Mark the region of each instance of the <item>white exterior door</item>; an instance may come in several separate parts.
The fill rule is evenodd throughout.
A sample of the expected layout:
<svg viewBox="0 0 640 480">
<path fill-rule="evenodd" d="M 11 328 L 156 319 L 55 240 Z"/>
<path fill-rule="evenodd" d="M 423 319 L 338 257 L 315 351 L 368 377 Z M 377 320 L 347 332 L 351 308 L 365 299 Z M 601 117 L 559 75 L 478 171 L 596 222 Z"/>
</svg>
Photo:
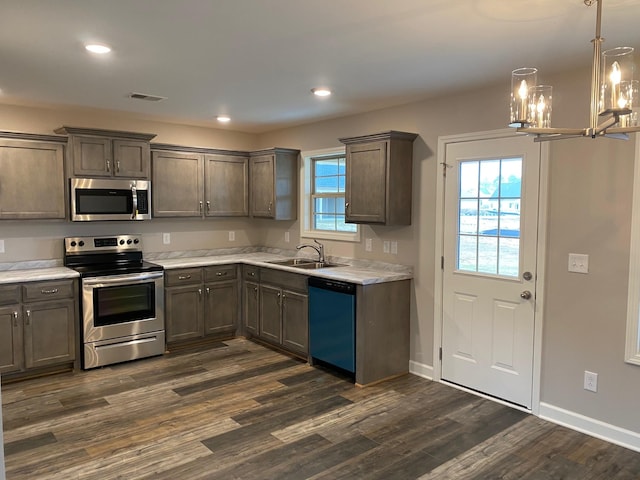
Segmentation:
<svg viewBox="0 0 640 480">
<path fill-rule="evenodd" d="M 537 235 L 540 164 L 541 146 L 525 135 L 447 144 L 445 156 L 446 171 L 444 200 L 442 306 L 442 379 L 528 408 L 532 405 Z"/>
</svg>

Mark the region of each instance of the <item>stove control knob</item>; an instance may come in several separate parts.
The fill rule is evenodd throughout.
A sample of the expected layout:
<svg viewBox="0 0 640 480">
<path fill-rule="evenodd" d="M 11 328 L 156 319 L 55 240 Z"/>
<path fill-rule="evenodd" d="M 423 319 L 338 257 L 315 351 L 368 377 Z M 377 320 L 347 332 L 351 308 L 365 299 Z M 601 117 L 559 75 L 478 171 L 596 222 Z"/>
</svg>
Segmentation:
<svg viewBox="0 0 640 480">
<path fill-rule="evenodd" d="M 75 247 L 77 245 L 76 241 L 71 241 L 70 244 L 71 247 Z"/>
<path fill-rule="evenodd" d="M 119 242 L 120 245 L 124 245 L 125 242 L 124 239 L 121 239 Z"/>
<path fill-rule="evenodd" d="M 137 238 L 133 240 L 134 245 L 135 244 L 138 244 L 139 242 L 139 238 L 138 240 Z"/>
<path fill-rule="evenodd" d="M 132 240 L 130 239 L 128 239 L 127 242 L 128 245 L 131 245 L 132 244 Z"/>
<path fill-rule="evenodd" d="M 79 241 L 78 245 L 81 247 L 83 247 L 85 245 L 84 241 L 80 240 L 82 241 Z"/>
</svg>

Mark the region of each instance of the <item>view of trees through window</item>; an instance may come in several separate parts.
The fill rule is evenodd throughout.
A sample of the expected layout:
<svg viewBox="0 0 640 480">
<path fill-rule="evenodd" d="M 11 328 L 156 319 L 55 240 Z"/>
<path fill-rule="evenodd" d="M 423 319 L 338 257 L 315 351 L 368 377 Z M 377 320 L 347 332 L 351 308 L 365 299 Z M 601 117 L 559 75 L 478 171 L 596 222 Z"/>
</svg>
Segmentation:
<svg viewBox="0 0 640 480">
<path fill-rule="evenodd" d="M 457 264 L 458 270 L 505 276 L 519 276 L 519 260 L 520 246 L 522 158 L 497 159 L 464 161 L 460 163 L 459 182 L 458 253 Z"/>
<path fill-rule="evenodd" d="M 313 182 L 311 198 L 312 206 L 311 210 L 312 220 L 312 229 L 317 230 L 344 232 L 357 232 L 357 225 L 345 223 L 345 204 L 346 160 L 344 155 L 312 158 L 312 174 Z"/>
</svg>

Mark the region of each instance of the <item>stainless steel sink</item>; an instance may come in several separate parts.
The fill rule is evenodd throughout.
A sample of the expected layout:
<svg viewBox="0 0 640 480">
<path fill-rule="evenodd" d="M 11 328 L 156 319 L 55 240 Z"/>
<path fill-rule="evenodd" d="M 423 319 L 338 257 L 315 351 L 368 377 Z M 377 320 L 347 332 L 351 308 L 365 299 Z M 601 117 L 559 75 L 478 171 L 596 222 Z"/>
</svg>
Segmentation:
<svg viewBox="0 0 640 480">
<path fill-rule="evenodd" d="M 345 266 L 341 264 L 336 264 L 325 262 L 312 262 L 310 263 L 305 263 L 294 265 L 295 267 L 303 269 L 314 269 L 327 268 Z"/>
<path fill-rule="evenodd" d="M 317 263 L 313 260 L 301 258 L 292 258 L 290 259 L 281 260 L 273 261 L 268 261 L 268 263 L 285 266 L 299 266 L 307 264 Z"/>
<path fill-rule="evenodd" d="M 344 266 L 341 264 L 337 264 L 326 262 L 320 262 L 308 259 L 293 258 L 284 260 L 272 261 L 266 262 L 272 264 L 292 267 L 304 269 L 312 269 L 329 268 L 333 267 Z"/>
</svg>

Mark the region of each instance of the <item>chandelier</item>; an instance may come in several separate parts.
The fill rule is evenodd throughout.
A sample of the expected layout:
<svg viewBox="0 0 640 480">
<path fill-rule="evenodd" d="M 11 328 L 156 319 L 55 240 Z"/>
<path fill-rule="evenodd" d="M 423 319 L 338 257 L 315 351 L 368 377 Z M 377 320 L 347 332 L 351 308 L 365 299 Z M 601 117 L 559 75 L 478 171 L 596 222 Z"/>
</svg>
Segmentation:
<svg viewBox="0 0 640 480">
<path fill-rule="evenodd" d="M 518 132 L 535 135 L 535 142 L 567 138 L 584 137 L 596 138 L 602 136 L 615 138 L 628 139 L 628 133 L 640 132 L 638 104 L 640 100 L 638 89 L 638 80 L 634 80 L 633 47 L 618 47 L 602 52 L 601 22 L 602 14 L 602 0 L 583 0 L 586 6 L 591 6 L 595 3 L 597 7 L 596 26 L 596 35 L 593 41 L 593 57 L 591 87 L 590 124 L 588 128 L 551 128 L 552 94 L 552 86 L 537 84 L 537 68 L 518 68 L 512 72 L 510 127 L 516 127 Z"/>
</svg>

